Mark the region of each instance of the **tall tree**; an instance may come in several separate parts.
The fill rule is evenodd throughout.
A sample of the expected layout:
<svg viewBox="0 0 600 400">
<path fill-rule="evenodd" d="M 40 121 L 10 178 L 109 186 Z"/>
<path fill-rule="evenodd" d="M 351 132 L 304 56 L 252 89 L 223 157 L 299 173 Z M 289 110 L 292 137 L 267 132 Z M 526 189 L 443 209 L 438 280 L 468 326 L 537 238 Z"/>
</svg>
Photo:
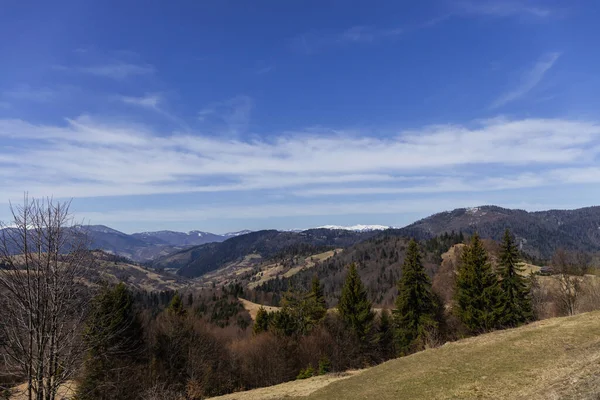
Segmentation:
<svg viewBox="0 0 600 400">
<path fill-rule="evenodd" d="M 81 327 L 86 317 L 90 298 L 90 289 L 81 283 L 88 277 L 94 263 L 92 255 L 87 249 L 86 231 L 79 226 L 73 226 L 68 204 L 51 200 L 30 200 L 26 195 L 23 204 L 11 208 L 13 220 L 10 226 L 0 226 L 0 238 L 0 308 L 2 314 L 0 328 L 7 343 L 4 360 L 8 369 L 24 376 L 27 386 L 26 399 L 54 400 L 59 386 L 72 378 L 79 369 L 81 357 L 86 351 L 80 340 Z"/>
<path fill-rule="evenodd" d="M 519 258 L 519 252 L 517 247 L 509 230 L 507 229 L 504 235 L 501 248 L 498 273 L 501 280 L 500 285 L 502 290 L 501 307 L 501 322 L 503 326 L 514 327 L 522 324 L 532 319 L 533 315 L 530 296 L 530 289 L 523 274 L 523 268 Z"/>
<path fill-rule="evenodd" d="M 397 330 L 398 351 L 402 354 L 406 354 L 423 347 L 428 335 L 437 329 L 436 314 L 436 302 L 431 290 L 431 282 L 423 266 L 418 245 L 415 240 L 410 240 L 402 269 L 402 276 L 398 284 L 398 295 L 394 312 L 394 317 Z"/>
<path fill-rule="evenodd" d="M 373 327 L 373 323 L 375 315 L 371 308 L 371 302 L 368 300 L 367 293 L 359 275 L 355 264 L 353 262 L 350 266 L 342 291 L 341 297 L 337 308 L 343 321 L 356 335 L 360 342 L 364 345 L 369 342 Z"/>
<path fill-rule="evenodd" d="M 132 295 L 122 282 L 113 288 L 106 288 L 92 301 L 92 309 L 83 333 L 83 338 L 89 349 L 85 364 L 83 377 L 77 389 L 77 398 L 83 400 L 136 398 L 135 386 L 139 383 L 139 379 L 135 379 L 136 365 L 140 362 L 143 349 L 143 332 L 133 305 L 134 300 Z"/>
<path fill-rule="evenodd" d="M 312 279 L 311 286 L 311 290 L 308 294 L 307 299 L 309 306 L 310 319 L 312 320 L 312 323 L 316 324 L 324 318 L 327 312 L 327 307 L 323 288 L 316 274 Z"/>
<path fill-rule="evenodd" d="M 177 292 L 171 300 L 167 308 L 167 312 L 171 315 L 178 316 L 185 316 L 186 312 L 184 308 L 182 299 L 178 292 Z"/>
<path fill-rule="evenodd" d="M 458 317 L 471 332 L 478 333 L 489 331 L 498 327 L 501 313 L 501 291 L 497 277 L 493 271 L 483 244 L 476 232 L 471 239 L 471 243 L 464 248 L 456 282 L 456 312 Z"/>
</svg>

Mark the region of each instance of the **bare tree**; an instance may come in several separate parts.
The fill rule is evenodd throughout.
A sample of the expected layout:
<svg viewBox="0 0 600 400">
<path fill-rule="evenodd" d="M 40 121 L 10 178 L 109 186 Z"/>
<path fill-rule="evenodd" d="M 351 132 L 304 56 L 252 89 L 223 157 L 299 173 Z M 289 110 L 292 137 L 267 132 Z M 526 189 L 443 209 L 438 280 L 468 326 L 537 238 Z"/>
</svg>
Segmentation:
<svg viewBox="0 0 600 400">
<path fill-rule="evenodd" d="M 577 311 L 584 289 L 584 280 L 583 275 L 588 271 L 591 258 L 586 254 L 581 252 L 577 253 L 569 252 L 564 249 L 558 249 L 553 256 L 552 261 L 553 272 L 555 273 L 554 277 L 557 283 L 556 300 L 560 309 L 567 315 L 574 315 Z"/>
<path fill-rule="evenodd" d="M 59 386 L 72 378 L 80 366 L 84 349 L 80 336 L 80 329 L 85 318 L 90 296 L 89 290 L 84 284 L 85 272 L 92 262 L 91 254 L 87 251 L 87 241 L 81 230 L 74 226 L 69 210 L 70 202 L 56 202 L 51 199 L 42 200 L 30 199 L 25 195 L 23 205 L 10 206 L 13 222 L 10 226 L 1 225 L 0 238 L 0 308 L 2 314 L 1 333 L 5 340 L 4 360 L 10 369 L 27 379 L 27 399 L 54 400 Z"/>
</svg>

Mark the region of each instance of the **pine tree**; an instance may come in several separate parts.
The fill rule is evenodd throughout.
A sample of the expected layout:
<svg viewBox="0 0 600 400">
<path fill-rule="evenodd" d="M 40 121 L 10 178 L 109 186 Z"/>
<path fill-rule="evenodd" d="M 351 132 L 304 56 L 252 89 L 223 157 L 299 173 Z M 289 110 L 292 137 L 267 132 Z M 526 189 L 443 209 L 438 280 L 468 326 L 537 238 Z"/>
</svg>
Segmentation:
<svg viewBox="0 0 600 400">
<path fill-rule="evenodd" d="M 374 318 L 374 314 L 371 308 L 371 303 L 367 297 L 367 293 L 357 271 L 356 265 L 353 262 L 350 266 L 342 291 L 341 297 L 337 308 L 343 321 L 357 336 L 363 346 L 369 342 L 372 331 Z"/>
<path fill-rule="evenodd" d="M 253 329 L 254 334 L 257 334 L 268 331 L 269 321 L 269 314 L 264 307 L 261 306 L 258 311 L 255 320 L 254 324 Z"/>
<path fill-rule="evenodd" d="M 180 316 L 180 317 L 185 315 L 186 313 L 185 308 L 184 310 L 183 302 L 179 293 L 176 293 L 170 302 L 167 308 L 167 311 L 169 315 Z"/>
<path fill-rule="evenodd" d="M 461 265 L 459 269 L 456 284 L 456 313 L 459 318 L 472 333 L 479 333 L 498 328 L 501 310 L 501 291 L 497 277 L 493 271 L 483 244 L 476 232 L 472 237 L 470 245 L 464 247 Z"/>
<path fill-rule="evenodd" d="M 378 341 L 379 349 L 382 360 L 387 360 L 395 356 L 394 335 L 394 331 L 392 321 L 390 314 L 387 309 L 383 309 L 379 318 L 378 331 Z"/>
<path fill-rule="evenodd" d="M 311 285 L 311 290 L 307 298 L 308 305 L 311 322 L 315 324 L 322 320 L 326 316 L 327 308 L 323 288 L 317 276 L 315 275 L 312 280 Z"/>
<path fill-rule="evenodd" d="M 502 326 L 514 327 L 527 322 L 532 319 L 533 315 L 530 297 L 530 289 L 525 278 L 522 274 L 523 268 L 520 262 L 518 249 L 508 229 L 507 228 L 504 235 L 500 253 L 499 268 L 500 285 L 502 290 L 502 299 L 501 320 Z"/>
<path fill-rule="evenodd" d="M 431 282 L 423 266 L 418 245 L 415 240 L 410 240 L 402 269 L 402 276 L 398 284 L 398 294 L 394 316 L 397 332 L 398 349 L 401 354 L 407 354 L 421 347 L 426 339 L 427 335 L 436 330 L 438 325 L 435 319 L 436 313 L 436 307 L 435 298 L 431 291 Z"/>
<path fill-rule="evenodd" d="M 77 398 L 82 400 L 119 398 L 126 399 L 134 397 L 131 393 L 135 391 L 135 385 L 141 383 L 123 372 L 140 362 L 143 348 L 143 336 L 142 329 L 133 305 L 133 297 L 124 284 L 121 283 L 112 289 L 106 288 L 93 300 L 91 313 L 84 328 L 83 337 L 84 342 L 90 349 L 86 358 L 82 380 L 78 386 Z"/>
</svg>

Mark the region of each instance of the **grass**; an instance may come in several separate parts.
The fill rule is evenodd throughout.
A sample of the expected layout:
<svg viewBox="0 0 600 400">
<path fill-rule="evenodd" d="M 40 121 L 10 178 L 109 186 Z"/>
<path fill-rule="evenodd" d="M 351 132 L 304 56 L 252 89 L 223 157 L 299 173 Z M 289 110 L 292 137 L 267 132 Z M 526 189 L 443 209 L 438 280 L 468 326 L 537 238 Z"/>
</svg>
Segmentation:
<svg viewBox="0 0 600 400">
<path fill-rule="evenodd" d="M 278 398 L 295 399 L 375 399 L 379 400 L 404 399 L 426 400 L 445 399 L 600 399 L 600 312 L 592 312 L 570 317 L 549 319 L 518 328 L 495 332 L 447 344 L 443 346 L 386 362 L 342 381 L 332 381 L 307 395 L 285 391 L 287 384 L 261 389 L 260 397 L 247 397 L 242 393 L 226 399 L 273 399 Z M 306 380 L 307 384 L 314 378 Z"/>
<path fill-rule="evenodd" d="M 266 388 L 262 388 L 211 398 L 213 400 L 272 400 L 284 398 L 303 398 L 328 385 L 334 382 L 345 380 L 360 373 L 365 370 L 358 371 L 350 371 L 340 374 L 331 374 L 314 377 L 309 379 L 297 380 Z"/>
</svg>

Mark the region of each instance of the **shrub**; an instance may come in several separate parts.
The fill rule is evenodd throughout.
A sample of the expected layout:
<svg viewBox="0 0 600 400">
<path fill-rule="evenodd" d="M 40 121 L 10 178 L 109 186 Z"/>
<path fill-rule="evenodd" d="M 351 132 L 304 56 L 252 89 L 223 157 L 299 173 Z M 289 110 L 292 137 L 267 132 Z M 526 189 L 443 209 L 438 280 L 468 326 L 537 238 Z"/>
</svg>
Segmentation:
<svg viewBox="0 0 600 400">
<path fill-rule="evenodd" d="M 310 365 L 305 369 L 301 370 L 297 377 L 297 379 L 306 379 L 312 377 L 314 374 L 314 368 Z"/>
</svg>

